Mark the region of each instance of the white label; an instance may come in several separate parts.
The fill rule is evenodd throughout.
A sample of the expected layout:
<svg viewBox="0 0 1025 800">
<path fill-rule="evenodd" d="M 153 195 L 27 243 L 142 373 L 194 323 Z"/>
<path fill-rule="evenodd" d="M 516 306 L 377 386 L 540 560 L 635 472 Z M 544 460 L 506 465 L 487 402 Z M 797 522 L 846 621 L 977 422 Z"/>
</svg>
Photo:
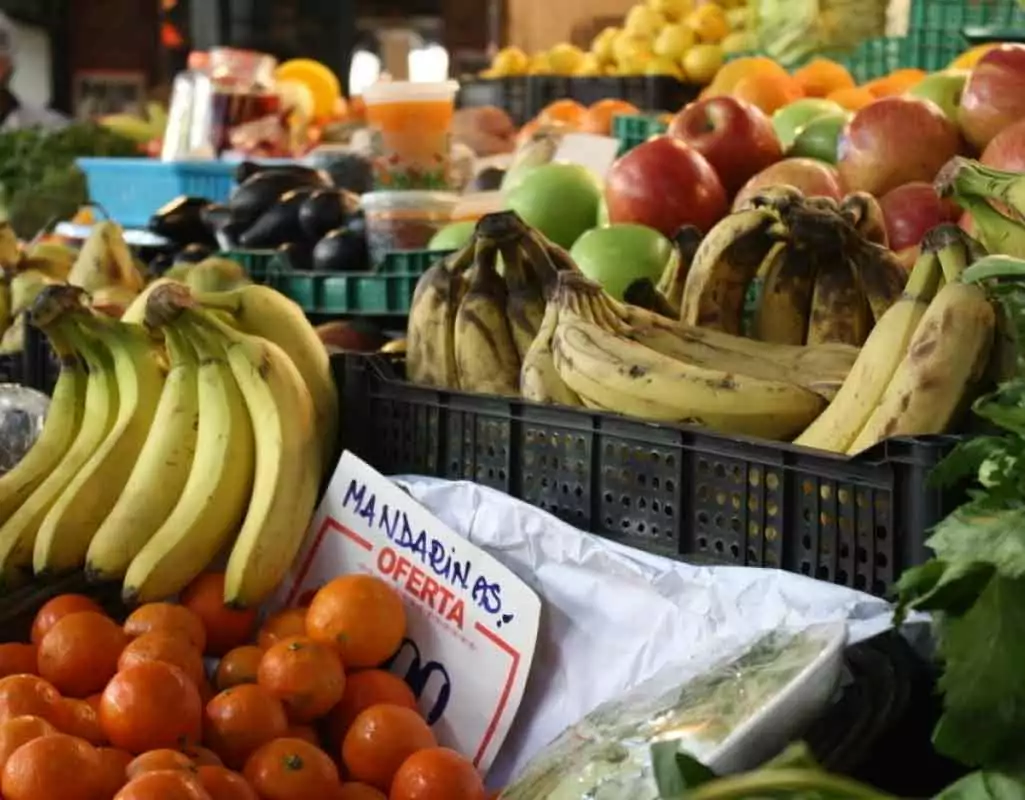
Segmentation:
<svg viewBox="0 0 1025 800">
<path fill-rule="evenodd" d="M 408 681 L 418 698 L 420 708 L 440 743 L 469 756 L 480 770 L 487 771 L 504 740 L 521 701 L 536 644 L 540 614 L 540 600 L 532 590 L 501 563 L 444 526 L 398 486 L 347 451 L 340 460 L 296 563 L 294 574 L 280 590 L 279 599 L 284 606 L 306 605 L 319 587 L 340 574 L 362 572 L 384 578 L 402 594 L 407 610 L 407 639 L 387 668 Z"/>
<path fill-rule="evenodd" d="M 616 158 L 620 145 L 619 140 L 612 137 L 581 133 L 568 133 L 561 139 L 553 159 L 558 162 L 577 164 L 588 168 L 603 180 Z"/>
</svg>

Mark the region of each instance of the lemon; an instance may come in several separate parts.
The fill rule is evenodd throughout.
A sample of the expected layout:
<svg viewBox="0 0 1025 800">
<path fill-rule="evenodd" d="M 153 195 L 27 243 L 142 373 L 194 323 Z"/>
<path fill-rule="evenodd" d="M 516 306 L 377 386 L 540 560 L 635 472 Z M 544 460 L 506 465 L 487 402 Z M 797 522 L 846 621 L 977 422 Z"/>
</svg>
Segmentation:
<svg viewBox="0 0 1025 800">
<path fill-rule="evenodd" d="M 684 72 L 689 80 L 695 83 L 706 85 L 710 83 L 723 64 L 723 54 L 721 48 L 715 44 L 698 44 L 689 50 L 683 58 L 682 65 Z"/>
<path fill-rule="evenodd" d="M 659 13 L 646 5 L 639 4 L 632 7 L 627 15 L 624 26 L 625 32 L 634 37 L 652 39 L 666 22 L 665 18 Z"/>
<path fill-rule="evenodd" d="M 527 70 L 527 74 L 532 75 L 550 75 L 554 73 L 547 53 L 537 53 L 530 57 Z"/>
<path fill-rule="evenodd" d="M 517 47 L 505 47 L 498 51 L 492 60 L 491 69 L 494 73 L 504 76 L 512 76 L 525 74 L 529 65 L 529 58 L 523 50 Z"/>
<path fill-rule="evenodd" d="M 314 116 L 318 119 L 327 119 L 332 117 L 342 95 L 340 84 L 336 75 L 327 67 L 321 63 L 310 59 L 293 59 L 278 66 L 275 72 L 275 80 L 280 81 L 293 81 L 305 84 L 313 97 L 314 107 Z"/>
<path fill-rule="evenodd" d="M 598 76 L 602 75 L 602 64 L 594 54 L 588 53 L 582 58 L 573 74 L 577 76 L 585 77 L 590 76 Z"/>
<path fill-rule="evenodd" d="M 644 71 L 646 75 L 663 76 L 669 76 L 681 79 L 683 78 L 683 72 L 675 60 L 659 56 L 655 56 L 649 60 L 645 66 Z"/>
<path fill-rule="evenodd" d="M 723 9 L 713 3 L 708 3 L 697 8 L 686 17 L 685 23 L 703 43 L 718 43 L 730 33 L 730 26 Z"/>
<path fill-rule="evenodd" d="M 681 24 L 669 24 L 662 28 L 652 44 L 652 52 L 656 55 L 678 62 L 683 56 L 696 42 L 696 38 L 693 32 L 687 27 Z"/>
<path fill-rule="evenodd" d="M 678 21 L 682 19 L 693 10 L 694 3 L 693 0 L 648 0 L 648 4 L 650 8 L 664 16 L 667 20 Z"/>
<path fill-rule="evenodd" d="M 597 59 L 603 63 L 607 63 L 614 60 L 613 47 L 615 41 L 620 32 L 619 28 L 612 26 L 603 29 L 594 39 L 591 44 L 590 51 Z"/>
<path fill-rule="evenodd" d="M 751 27 L 752 17 L 750 9 L 746 6 L 735 8 L 730 8 L 725 11 L 725 16 L 730 29 L 734 31 L 745 30 Z"/>
<path fill-rule="evenodd" d="M 720 46 L 724 54 L 733 54 L 751 51 L 756 48 L 756 38 L 751 32 L 745 31 L 734 31 L 723 39 Z"/>
<path fill-rule="evenodd" d="M 548 61 L 553 72 L 558 75 L 570 75 L 575 72 L 584 57 L 584 53 L 580 48 L 568 43 L 558 43 L 548 53 Z"/>
<path fill-rule="evenodd" d="M 618 64 L 636 60 L 646 55 L 650 56 L 651 52 L 650 46 L 647 40 L 631 36 L 624 30 L 617 37 L 613 45 L 613 61 Z"/>
<path fill-rule="evenodd" d="M 639 50 L 628 57 L 618 62 L 617 74 L 626 76 L 646 74 L 647 67 L 652 62 L 653 58 L 649 51 Z"/>
</svg>

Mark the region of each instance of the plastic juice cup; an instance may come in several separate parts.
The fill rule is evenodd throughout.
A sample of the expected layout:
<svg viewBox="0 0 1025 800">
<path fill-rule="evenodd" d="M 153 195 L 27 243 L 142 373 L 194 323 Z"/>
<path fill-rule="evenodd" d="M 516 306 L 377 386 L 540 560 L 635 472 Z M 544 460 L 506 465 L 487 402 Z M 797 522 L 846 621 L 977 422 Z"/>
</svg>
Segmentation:
<svg viewBox="0 0 1025 800">
<path fill-rule="evenodd" d="M 455 97 L 458 87 L 456 80 L 436 83 L 399 82 L 379 82 L 364 90 L 363 97 L 366 107 L 366 117 L 372 135 L 374 186 L 381 190 L 445 190 L 450 187 L 451 131 Z"/>
<path fill-rule="evenodd" d="M 451 222 L 453 210 L 459 199 L 458 195 L 442 192 L 413 190 L 409 191 L 376 191 L 363 195 L 362 204 L 365 215 L 368 248 L 372 265 L 380 264 L 387 253 L 397 251 L 420 250 L 426 248 L 434 234 Z"/>
</svg>

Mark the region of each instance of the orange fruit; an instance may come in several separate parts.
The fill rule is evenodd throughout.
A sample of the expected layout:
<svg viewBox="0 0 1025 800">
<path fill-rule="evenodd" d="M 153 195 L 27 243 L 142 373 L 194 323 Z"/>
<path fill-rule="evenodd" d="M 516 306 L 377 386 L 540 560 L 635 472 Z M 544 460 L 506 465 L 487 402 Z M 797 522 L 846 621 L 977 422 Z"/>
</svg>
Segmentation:
<svg viewBox="0 0 1025 800">
<path fill-rule="evenodd" d="M 363 711 L 354 721 L 345 736 L 341 750 L 343 762 L 349 776 L 360 782 L 366 783 L 385 792 L 389 791 L 393 777 L 400 766 L 409 756 L 420 750 L 437 747 L 437 743 L 431 729 L 417 712 L 403 706 L 380 704 Z"/>
<path fill-rule="evenodd" d="M 19 747 L 30 741 L 43 736 L 58 734 L 58 730 L 49 722 L 41 717 L 33 716 L 22 716 L 9 719 L 0 724 L 0 771 L 10 757 Z"/>
<path fill-rule="evenodd" d="M 115 746 L 137 755 L 151 750 L 165 748 L 177 749 L 200 740 L 203 709 L 198 689 L 180 669 L 171 665 L 156 661 L 137 664 L 116 674 L 104 690 L 100 708 L 100 722 L 109 741 Z"/>
<path fill-rule="evenodd" d="M 195 647 L 180 631 L 155 630 L 131 640 L 121 653 L 117 666 L 120 671 L 136 664 L 152 661 L 158 661 L 179 667 L 198 688 L 205 680 L 205 667 L 201 653 Z"/>
<path fill-rule="evenodd" d="M 240 774 L 219 766 L 203 766 L 198 769 L 198 778 L 203 787 L 210 796 L 211 800 L 259 800 L 258 796 L 253 789 Z"/>
<path fill-rule="evenodd" d="M 176 770 L 195 771 L 195 766 L 189 757 L 176 750 L 164 748 L 146 752 L 134 758 L 126 768 L 126 776 L 130 780 L 146 772 L 162 770 Z"/>
<path fill-rule="evenodd" d="M 296 636 L 306 636 L 306 618 L 307 610 L 303 608 L 290 608 L 277 613 L 267 618 L 257 635 L 257 645 L 263 649 L 267 649 L 272 645 L 282 640 Z"/>
<path fill-rule="evenodd" d="M 88 703 L 98 712 L 100 704 L 102 697 L 102 692 L 98 692 L 89 696 L 84 701 Z"/>
<path fill-rule="evenodd" d="M 329 756 L 317 747 L 299 739 L 281 738 L 267 743 L 252 754 L 248 760 L 243 771 L 245 779 L 262 800 L 299 800 L 303 798 L 330 797 L 338 788 L 340 782 L 337 768 Z"/>
<path fill-rule="evenodd" d="M 586 107 L 574 100 L 564 98 L 552 102 L 539 112 L 538 119 L 541 123 L 564 123 L 575 126 L 579 124 L 587 111 Z"/>
<path fill-rule="evenodd" d="M 342 783 L 340 790 L 335 794 L 335 800 L 389 800 L 387 796 L 378 790 L 372 787 L 362 783 L 352 782 Z"/>
<path fill-rule="evenodd" d="M 124 624 L 124 631 L 133 639 L 151 631 L 180 632 L 202 653 L 206 646 L 206 632 L 202 621 L 196 614 L 183 606 L 167 603 L 149 603 L 139 607 L 129 615 Z"/>
<path fill-rule="evenodd" d="M 238 685 L 257 682 L 257 673 L 264 650 L 254 645 L 247 645 L 232 649 L 220 659 L 215 675 L 214 681 L 216 689 L 221 691 Z"/>
<path fill-rule="evenodd" d="M 737 82 L 731 93 L 734 98 L 744 100 L 757 106 L 766 114 L 770 115 L 780 108 L 802 97 L 803 93 L 797 83 L 791 77 L 756 73 L 743 78 Z"/>
<path fill-rule="evenodd" d="M 761 56 L 748 56 L 738 58 L 726 63 L 717 73 L 711 85 L 703 91 L 709 96 L 730 94 L 740 80 L 751 75 L 763 75 L 789 78 L 787 71 L 772 59 Z"/>
<path fill-rule="evenodd" d="M 286 732 L 286 738 L 292 738 L 301 739 L 317 746 L 320 747 L 320 739 L 315 728 L 309 725 L 294 724 L 289 726 Z"/>
<path fill-rule="evenodd" d="M 342 698 L 345 684 L 345 674 L 337 652 L 332 645 L 320 643 L 306 637 L 294 637 L 275 644 L 264 653 L 258 672 L 258 683 L 282 702 L 290 720 L 299 723 L 308 723 L 326 714 Z"/>
<path fill-rule="evenodd" d="M 242 768 L 250 754 L 269 741 L 286 736 L 288 725 L 286 713 L 281 701 L 261 686 L 246 684 L 226 690 L 215 696 L 207 705 L 204 715 L 204 742 L 231 768 Z"/>
<path fill-rule="evenodd" d="M 856 84 L 850 72 L 842 65 L 830 59 L 819 57 L 812 59 L 809 63 L 795 71 L 792 77 L 802 91 L 805 96 L 823 98 L 838 90 L 854 88 Z"/>
<path fill-rule="evenodd" d="M 343 666 L 347 669 L 376 667 L 395 654 L 401 644 L 406 628 L 405 610 L 400 596 L 393 588 L 381 579 L 369 575 L 353 574 L 336 578 L 325 585 L 314 596 L 306 615 L 307 635 L 314 640 L 333 645 L 341 656 Z"/>
<path fill-rule="evenodd" d="M 877 98 L 902 94 L 916 85 L 929 74 L 923 70 L 912 68 L 898 69 L 888 75 L 865 84 L 863 87 L 870 92 Z"/>
<path fill-rule="evenodd" d="M 834 101 L 842 107 L 850 111 L 857 111 L 872 103 L 878 98 L 867 89 L 863 87 L 855 87 L 846 89 L 837 90 L 827 95 L 826 99 Z"/>
<path fill-rule="evenodd" d="M 454 750 L 439 747 L 418 751 L 404 761 L 394 776 L 388 800 L 485 800 L 486 794 L 481 775 L 470 761 Z"/>
<path fill-rule="evenodd" d="M 60 694 L 52 684 L 39 677 L 28 675 L 14 675 L 0 679 L 0 722 L 16 717 L 25 715 L 38 716 L 53 722 L 57 711 Z"/>
<path fill-rule="evenodd" d="M 132 755 L 116 748 L 105 747 L 96 749 L 100 763 L 100 771 L 99 784 L 102 790 L 96 795 L 100 798 L 112 798 L 127 782 L 127 768 L 133 759 Z"/>
<path fill-rule="evenodd" d="M 206 655 L 221 656 L 233 649 L 247 643 L 255 628 L 257 610 L 237 610 L 227 607 L 224 603 L 224 590 L 225 578 L 224 573 L 205 573 L 197 578 L 182 592 L 180 601 L 183 606 L 193 612 L 203 623 L 207 636 Z"/>
<path fill-rule="evenodd" d="M 0 678 L 16 674 L 37 674 L 37 653 L 35 645 L 19 643 L 5 643 L 0 645 Z"/>
<path fill-rule="evenodd" d="M 114 800 L 211 800 L 209 796 L 196 775 L 182 770 L 157 770 L 143 773 L 131 780 L 115 795 Z"/>
<path fill-rule="evenodd" d="M 625 101 L 614 99 L 603 99 L 590 106 L 580 120 L 579 129 L 582 132 L 608 136 L 612 131 L 613 117 L 621 115 L 635 115 L 640 113 L 637 107 Z"/>
<path fill-rule="evenodd" d="M 64 695 L 79 698 L 101 691 L 117 670 L 118 657 L 128 641 L 121 628 L 107 616 L 94 612 L 86 611 L 68 614 L 55 623 L 40 641 L 37 657 L 40 676 L 51 682 Z"/>
<path fill-rule="evenodd" d="M 193 744 L 189 744 L 180 748 L 180 752 L 187 756 L 197 767 L 208 766 L 223 766 L 223 762 L 218 755 L 208 748 Z"/>
<path fill-rule="evenodd" d="M 47 631 L 60 619 L 68 614 L 84 611 L 92 611 L 98 613 L 104 613 L 102 608 L 92 599 L 84 595 L 78 594 L 66 594 L 56 596 L 44 604 L 37 613 L 33 622 L 30 639 L 33 644 L 38 645 Z"/>
<path fill-rule="evenodd" d="M 84 739 L 94 745 L 102 745 L 107 743 L 106 736 L 99 722 L 99 717 L 97 709 L 87 701 L 70 698 L 62 698 L 58 703 L 54 719 L 54 723 L 61 732 Z"/>
<path fill-rule="evenodd" d="M 63 734 L 54 734 L 33 739 L 20 747 L 11 755 L 4 766 L 0 791 L 5 800 L 48 800 L 53 797 L 62 800 L 95 800 L 99 790 L 102 773 L 100 759 L 96 749 L 83 740 Z"/>
<path fill-rule="evenodd" d="M 386 671 L 371 669 L 347 674 L 345 689 L 341 700 L 331 711 L 326 721 L 327 732 L 332 743 L 336 748 L 340 745 L 355 718 L 361 713 L 372 706 L 382 704 L 398 705 L 417 711 L 417 700 L 412 690 L 404 680 Z"/>
</svg>

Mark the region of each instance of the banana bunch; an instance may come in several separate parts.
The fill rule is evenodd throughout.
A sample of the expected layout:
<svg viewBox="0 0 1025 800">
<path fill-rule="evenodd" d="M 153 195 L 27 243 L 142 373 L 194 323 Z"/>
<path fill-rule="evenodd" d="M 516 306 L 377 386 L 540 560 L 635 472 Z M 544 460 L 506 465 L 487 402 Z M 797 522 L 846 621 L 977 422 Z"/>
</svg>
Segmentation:
<svg viewBox="0 0 1025 800">
<path fill-rule="evenodd" d="M 429 269 L 420 279 L 413 296 L 407 330 L 407 377 L 413 382 L 436 387 L 499 395 L 519 395 L 521 366 L 542 325 L 547 294 L 560 270 L 575 269 L 566 253 L 526 226 L 514 212 L 502 212 L 483 216 L 469 245 Z"/>
<path fill-rule="evenodd" d="M 973 233 L 989 253 L 1025 259 L 1025 176 L 1020 172 L 1005 171 L 987 167 L 976 161 L 956 156 L 937 175 L 935 186 L 942 196 L 949 197 L 971 214 Z"/>
<path fill-rule="evenodd" d="M 854 455 L 890 437 L 944 433 L 981 387 L 993 350 L 997 322 L 994 309 L 981 287 L 960 281 L 962 271 L 979 255 L 980 247 L 958 227 L 944 224 L 928 233 L 901 298 L 878 319 L 847 378 L 826 410 L 795 440 L 795 444 Z"/>
<path fill-rule="evenodd" d="M 824 198 L 806 198 L 792 187 L 773 187 L 715 225 L 697 248 L 683 289 L 680 318 L 685 323 L 738 335 L 745 333 L 761 341 L 788 345 L 837 343 L 861 346 L 875 323 L 900 296 L 907 274 L 896 255 L 886 247 L 886 234 L 878 201 L 863 192 L 850 195 L 839 204 Z M 752 320 L 745 326 L 744 311 L 749 289 L 757 279 L 761 288 Z"/>
<path fill-rule="evenodd" d="M 322 475 L 336 454 L 338 403 L 324 349 L 299 308 L 271 288 L 248 286 L 224 293 L 196 294 L 181 284 L 167 280 L 149 290 L 144 311 L 145 323 L 162 334 L 154 337 L 143 326 L 110 318 L 86 306 L 82 288 L 60 283 L 44 287 L 30 307 L 30 320 L 45 332 L 62 363 L 43 432 L 26 457 L 0 479 L 0 579 L 9 586 L 35 575 L 57 574 L 83 568 L 92 580 L 122 580 L 125 601 L 146 602 L 173 596 L 223 552 L 229 552 L 224 601 L 239 607 L 254 607 L 275 589 L 299 549 L 315 504 Z"/>
</svg>

